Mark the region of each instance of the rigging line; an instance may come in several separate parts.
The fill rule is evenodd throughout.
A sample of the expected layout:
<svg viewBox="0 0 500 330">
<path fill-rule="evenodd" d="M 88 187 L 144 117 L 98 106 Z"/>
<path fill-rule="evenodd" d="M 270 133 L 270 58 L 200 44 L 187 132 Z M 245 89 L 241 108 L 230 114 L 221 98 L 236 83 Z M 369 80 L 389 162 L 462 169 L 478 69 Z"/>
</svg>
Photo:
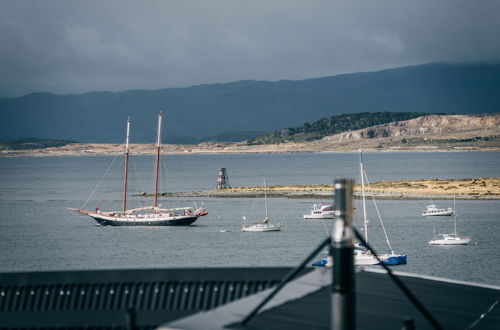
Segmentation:
<svg viewBox="0 0 500 330">
<path fill-rule="evenodd" d="M 118 156 L 118 154 L 115 154 L 115 156 L 112 160 L 110 164 L 108 166 L 106 170 L 96 185 L 94 189 L 88 198 L 83 204 L 81 207 L 81 209 L 85 208 L 86 205 L 90 200 L 93 196 L 100 185 L 102 181 L 107 174 L 114 162 Z"/>
<path fill-rule="evenodd" d="M 481 321 L 485 318 L 487 314 L 493 310 L 500 300 L 500 299 L 497 299 L 487 310 L 486 312 L 481 314 L 478 319 L 477 319 L 464 330 L 468 330 L 471 329 L 474 327 Z"/>
<path fill-rule="evenodd" d="M 166 185 L 167 181 L 169 186 L 173 188 L 172 192 L 173 192 L 175 196 L 175 200 L 172 198 L 169 199 L 169 203 L 174 207 L 176 206 L 174 205 L 179 205 L 178 201 L 180 200 L 182 202 L 186 204 L 190 203 L 186 196 L 179 195 L 175 195 L 176 192 L 183 192 L 175 182 L 173 179 L 169 181 L 167 179 L 168 177 L 173 178 L 177 177 L 169 170 L 169 168 L 166 164 L 165 165 L 166 161 L 162 161 L 162 171 L 164 174 L 160 183 L 163 192 L 168 193 L 168 188 Z"/>
<path fill-rule="evenodd" d="M 257 193 L 253 199 L 249 213 L 250 218 L 253 218 L 254 216 L 254 209 L 258 198 Z"/>
<path fill-rule="evenodd" d="M 132 159 L 129 163 L 131 170 L 129 173 L 130 181 L 129 179 L 130 184 L 130 188 L 129 190 L 131 194 L 132 194 L 130 199 L 132 203 L 133 208 L 135 208 L 139 207 L 141 203 L 139 203 L 139 196 L 138 185 L 139 179 L 138 174 L 139 172 L 136 165 L 136 161 Z"/>
<path fill-rule="evenodd" d="M 387 233 L 380 214 L 379 210 L 372 191 L 371 194 L 372 199 L 378 216 L 380 222 L 386 239 L 386 241 L 392 254 L 394 254 L 394 252 L 390 243 Z M 368 188 L 369 189 L 371 190 L 370 183 L 366 174 L 366 172 L 364 169 L 364 176 L 365 176 Z"/>
<path fill-rule="evenodd" d="M 367 249 L 371 251 L 379 263 L 386 271 L 388 275 L 395 283 L 399 288 L 414 305 L 419 311 L 427 320 L 431 324 L 434 329 L 442 330 L 443 328 L 439 323 L 411 291 L 398 277 L 394 275 L 390 267 L 383 263 L 371 246 L 365 241 L 363 237 L 355 227 L 352 227 L 353 232 L 359 241 L 364 244 Z"/>
<path fill-rule="evenodd" d="M 322 220 L 321 218 L 322 222 L 322 223 L 328 237 L 330 236 L 330 232 L 328 230 L 326 226 L 326 224 L 323 218 Z"/>
</svg>

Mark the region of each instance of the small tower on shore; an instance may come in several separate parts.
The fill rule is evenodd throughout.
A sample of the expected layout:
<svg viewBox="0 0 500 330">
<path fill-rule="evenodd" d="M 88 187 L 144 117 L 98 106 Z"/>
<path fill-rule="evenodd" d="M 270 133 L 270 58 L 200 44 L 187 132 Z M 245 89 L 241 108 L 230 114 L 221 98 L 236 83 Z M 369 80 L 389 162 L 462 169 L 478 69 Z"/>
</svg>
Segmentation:
<svg viewBox="0 0 500 330">
<path fill-rule="evenodd" d="M 216 189 L 225 189 L 230 188 L 229 179 L 227 173 L 226 168 L 220 168 L 218 169 L 218 173 L 217 184 Z"/>
</svg>

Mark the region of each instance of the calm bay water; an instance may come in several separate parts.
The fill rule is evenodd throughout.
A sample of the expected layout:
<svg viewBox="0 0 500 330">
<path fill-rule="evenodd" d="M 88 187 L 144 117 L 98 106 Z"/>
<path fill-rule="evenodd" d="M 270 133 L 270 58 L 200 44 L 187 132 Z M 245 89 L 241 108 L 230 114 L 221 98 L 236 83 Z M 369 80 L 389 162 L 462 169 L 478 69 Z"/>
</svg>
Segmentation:
<svg viewBox="0 0 500 330">
<path fill-rule="evenodd" d="M 84 157 L 0 158 L 0 272 L 19 271 L 81 269 L 241 266 L 295 266 L 324 238 L 331 227 L 331 221 L 304 221 L 302 217 L 316 201 L 268 198 L 270 220 L 284 223 L 284 231 L 271 233 L 243 233 L 239 230 L 244 216 L 250 221 L 260 219 L 265 211 L 262 198 L 238 199 L 160 199 L 162 206 L 176 206 L 203 202 L 210 214 L 189 227 L 100 227 L 90 218 L 71 213 L 64 207 L 81 207 L 111 209 L 120 207 L 121 173 L 122 159 L 109 156 Z M 452 232 L 453 226 L 452 217 L 422 218 L 420 214 L 427 201 L 377 201 L 395 253 L 407 253 L 409 263 L 397 270 L 500 285 L 500 264 L 494 256 L 500 254 L 500 246 L 496 244 L 500 226 L 500 201 L 457 201 L 459 233 L 471 237 L 473 245 L 451 247 L 431 247 L 426 242 L 432 237 L 435 225 L 439 232 Z M 358 156 L 354 154 L 320 153 L 291 153 L 293 154 L 199 155 L 192 154 L 168 156 L 164 163 L 168 169 L 161 191 L 191 191 L 211 189 L 215 186 L 218 167 L 227 167 L 231 186 L 260 185 L 264 176 L 269 185 L 330 183 L 338 177 L 358 178 Z M 499 177 L 500 152 L 464 152 L 460 153 L 370 153 L 363 155 L 369 180 L 436 178 Z M 151 192 L 153 164 L 151 157 L 141 156 L 133 158 L 131 188 L 137 192 L 144 191 Z M 387 252 L 387 247 L 373 205 L 368 202 L 369 226 L 369 241 L 381 252 Z M 145 197 L 131 197 L 131 208 L 144 203 Z M 453 206 L 451 201 L 436 201 L 440 207 Z"/>
</svg>

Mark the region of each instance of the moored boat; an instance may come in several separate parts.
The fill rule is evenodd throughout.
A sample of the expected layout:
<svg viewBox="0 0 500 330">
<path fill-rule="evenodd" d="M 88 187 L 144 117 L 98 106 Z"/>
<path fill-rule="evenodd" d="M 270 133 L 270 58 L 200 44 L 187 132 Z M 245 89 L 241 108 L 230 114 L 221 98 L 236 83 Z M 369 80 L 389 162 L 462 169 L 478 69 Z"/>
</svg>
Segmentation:
<svg viewBox="0 0 500 330">
<path fill-rule="evenodd" d="M 281 231 L 282 228 L 281 223 L 273 224 L 269 223 L 268 213 L 266 183 L 264 177 L 263 181 L 264 195 L 265 212 L 265 216 L 264 220 L 248 224 L 243 225 L 241 230 L 244 232 L 262 232 Z M 244 216 L 243 218 L 245 221 L 246 219 Z"/>
<path fill-rule="evenodd" d="M 333 219 L 334 213 L 334 206 L 330 204 L 324 205 L 320 203 L 315 203 L 312 208 L 310 214 L 306 214 L 302 217 L 305 219 Z"/>
<path fill-rule="evenodd" d="M 128 162 L 129 160 L 129 151 L 130 119 L 127 120 L 127 124 L 124 159 L 124 179 L 122 201 L 122 209 L 119 211 L 101 211 L 97 206 L 94 211 L 82 209 L 66 208 L 69 210 L 74 211 L 80 214 L 88 215 L 102 225 L 121 226 L 185 226 L 190 225 L 196 221 L 199 217 L 209 213 L 203 208 L 186 207 L 176 208 L 160 208 L 158 205 L 158 193 L 159 173 L 161 138 L 162 116 L 161 112 L 158 117 L 158 126 L 156 146 L 155 177 L 153 206 L 130 209 L 127 209 Z"/>
<path fill-rule="evenodd" d="M 467 237 L 462 238 L 458 236 L 457 228 L 456 215 L 456 212 L 453 213 L 454 216 L 453 218 L 454 220 L 454 229 L 453 233 L 449 234 L 439 234 L 435 229 L 435 235 L 431 241 L 427 242 L 431 245 L 467 245 L 470 241 L 471 239 Z M 455 208 L 455 196 L 454 198 L 454 210 Z"/>
<path fill-rule="evenodd" d="M 470 242 L 471 238 L 462 238 L 458 237 L 454 234 L 437 234 L 434 239 L 433 239 L 428 243 L 431 245 L 466 245 Z"/>
<path fill-rule="evenodd" d="M 407 256 L 403 254 L 396 254 L 393 250 L 386 231 L 375 200 L 372 194 L 372 199 L 374 203 L 385 237 L 386 242 L 388 245 L 390 253 L 378 255 L 383 264 L 392 265 L 399 265 L 407 263 Z M 354 264 L 357 266 L 367 266 L 380 264 L 379 262 L 370 250 L 358 243 L 355 248 L 354 253 Z M 368 243 L 368 224 L 366 208 L 365 177 L 369 186 L 368 178 L 364 168 L 362 154 L 361 150 L 359 150 L 360 160 L 360 172 L 362 196 L 362 200 L 364 240 Z M 322 259 L 312 264 L 314 266 L 330 266 L 334 264 L 325 259 Z"/>
<path fill-rule="evenodd" d="M 422 214 L 422 216 L 450 216 L 454 214 L 455 212 L 453 208 L 438 208 L 435 204 L 431 204 L 426 207 L 426 209 Z"/>
<path fill-rule="evenodd" d="M 281 231 L 281 224 L 270 224 L 268 218 L 266 218 L 262 221 L 243 225 L 242 230 L 244 232 L 264 232 L 277 231 Z"/>
</svg>

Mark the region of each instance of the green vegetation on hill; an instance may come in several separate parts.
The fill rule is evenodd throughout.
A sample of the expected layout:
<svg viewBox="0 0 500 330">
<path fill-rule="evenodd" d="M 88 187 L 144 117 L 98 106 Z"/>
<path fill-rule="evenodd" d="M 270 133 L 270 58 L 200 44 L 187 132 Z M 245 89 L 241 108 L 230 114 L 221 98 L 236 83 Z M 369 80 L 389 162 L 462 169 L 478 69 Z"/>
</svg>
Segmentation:
<svg viewBox="0 0 500 330">
<path fill-rule="evenodd" d="M 282 129 L 253 139 L 248 142 L 249 145 L 272 144 L 287 142 L 297 142 L 310 141 L 320 139 L 326 136 L 340 133 L 348 131 L 356 130 L 391 122 L 407 120 L 427 115 L 429 113 L 407 112 L 379 112 L 371 113 L 366 112 L 354 114 L 345 114 L 323 118 L 313 123 L 306 123 L 300 127 Z"/>
<path fill-rule="evenodd" d="M 0 141 L 0 150 L 18 150 L 39 149 L 43 149 L 47 148 L 63 146 L 72 143 L 76 143 L 75 141 L 59 140 L 50 139 L 36 138 L 27 137 L 25 138 L 21 138 L 12 140 Z"/>
</svg>

